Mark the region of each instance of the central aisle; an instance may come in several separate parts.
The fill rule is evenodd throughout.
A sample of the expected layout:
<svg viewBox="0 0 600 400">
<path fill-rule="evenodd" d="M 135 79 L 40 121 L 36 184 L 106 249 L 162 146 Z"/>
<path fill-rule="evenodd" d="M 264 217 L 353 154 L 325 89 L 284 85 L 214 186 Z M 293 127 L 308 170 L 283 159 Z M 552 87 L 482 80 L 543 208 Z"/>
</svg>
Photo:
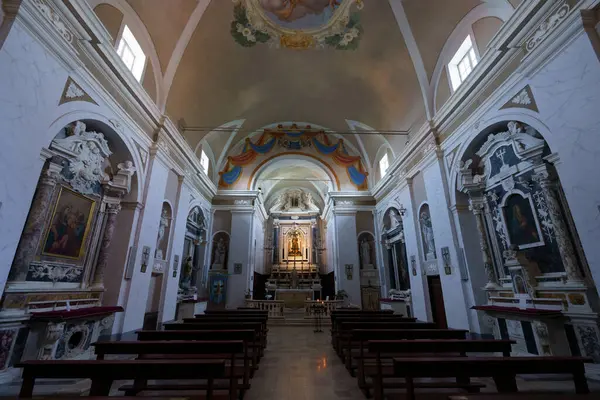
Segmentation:
<svg viewBox="0 0 600 400">
<path fill-rule="evenodd" d="M 313 328 L 309 326 L 275 326 L 269 328 L 267 352 L 260 364 L 259 369 L 251 382 L 252 387 L 245 396 L 246 400 L 267 400 L 275 399 L 298 400 L 335 400 L 339 399 L 364 400 L 364 396 L 358 388 L 356 380 L 350 376 L 331 346 L 330 341 L 329 327 L 325 326 L 322 333 L 313 333 Z"/>
</svg>

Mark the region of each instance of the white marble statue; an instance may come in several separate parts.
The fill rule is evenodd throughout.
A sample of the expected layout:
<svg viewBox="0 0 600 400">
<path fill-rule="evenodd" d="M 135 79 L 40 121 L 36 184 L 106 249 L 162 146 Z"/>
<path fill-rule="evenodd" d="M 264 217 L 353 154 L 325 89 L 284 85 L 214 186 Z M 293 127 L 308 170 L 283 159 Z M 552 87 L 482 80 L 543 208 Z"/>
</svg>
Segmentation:
<svg viewBox="0 0 600 400">
<path fill-rule="evenodd" d="M 370 246 L 369 242 L 365 239 L 363 239 L 360 246 L 361 248 L 361 255 L 363 266 L 363 268 L 371 264 Z"/>
<path fill-rule="evenodd" d="M 224 265 L 226 252 L 227 251 L 225 242 L 222 237 L 217 241 L 217 246 L 215 250 L 214 261 L 213 266 L 217 266 L 221 267 Z"/>
<path fill-rule="evenodd" d="M 156 246 L 156 253 L 155 258 L 160 259 L 164 259 L 163 251 L 161 247 L 166 231 L 167 227 L 169 226 L 169 222 L 168 211 L 164 208 L 161 215 Z"/>
<path fill-rule="evenodd" d="M 398 213 L 394 210 L 390 210 L 389 214 L 390 222 L 390 228 L 389 230 L 391 231 L 395 229 L 402 224 L 401 223 L 401 218 Z"/>
<path fill-rule="evenodd" d="M 435 254 L 435 248 L 434 235 L 431 222 L 430 216 L 427 211 L 423 211 L 420 215 L 420 221 L 424 247 L 425 253 L 426 255 L 431 254 Z"/>
</svg>

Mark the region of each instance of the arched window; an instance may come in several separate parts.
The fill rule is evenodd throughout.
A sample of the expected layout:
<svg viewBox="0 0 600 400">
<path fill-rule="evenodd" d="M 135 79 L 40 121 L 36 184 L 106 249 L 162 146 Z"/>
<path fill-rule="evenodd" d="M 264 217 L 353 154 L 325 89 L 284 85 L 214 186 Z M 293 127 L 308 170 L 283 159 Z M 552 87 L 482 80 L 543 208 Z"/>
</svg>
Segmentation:
<svg viewBox="0 0 600 400">
<path fill-rule="evenodd" d="M 473 41 L 470 35 L 468 35 L 461 45 L 460 47 L 453 57 L 448 65 L 449 74 L 453 90 L 456 91 L 461 84 L 466 80 L 477 64 L 478 60 L 473 43 Z"/>
<path fill-rule="evenodd" d="M 203 170 L 206 174 L 208 174 L 209 164 L 209 159 L 205 151 L 202 148 L 200 159 L 200 163 Z"/>
<path fill-rule="evenodd" d="M 387 152 L 381 159 L 379 162 L 379 165 L 381 177 L 385 176 L 386 173 L 389 167 L 389 160 Z"/>
<path fill-rule="evenodd" d="M 146 56 L 140 45 L 127 25 L 125 25 L 117 47 L 117 52 L 127 68 L 129 69 L 137 80 L 141 82 L 146 62 Z"/>
</svg>

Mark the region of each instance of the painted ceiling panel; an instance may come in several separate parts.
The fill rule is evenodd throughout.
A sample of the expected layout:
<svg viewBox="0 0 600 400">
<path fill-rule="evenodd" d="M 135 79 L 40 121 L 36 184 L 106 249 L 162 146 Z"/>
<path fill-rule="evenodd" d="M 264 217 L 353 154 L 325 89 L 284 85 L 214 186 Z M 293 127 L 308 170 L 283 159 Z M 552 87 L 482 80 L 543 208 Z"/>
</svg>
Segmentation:
<svg viewBox="0 0 600 400">
<path fill-rule="evenodd" d="M 185 27 L 190 16 L 197 4 L 197 0 L 127 0 L 132 7 L 144 23 L 154 43 L 160 62 L 163 74 L 167 67 L 173 51 L 182 32 Z"/>
<path fill-rule="evenodd" d="M 293 50 L 285 48 L 276 49 L 263 44 L 248 48 L 242 46 L 234 40 L 230 32 L 234 6 L 231 1 L 211 1 L 188 46 L 177 71 L 167 103 L 167 111 L 174 120 L 184 118 L 187 126 L 218 126 L 228 121 L 245 118 L 244 131 L 248 132 L 277 121 L 306 121 L 340 131 L 348 131 L 345 119 L 358 120 L 377 129 L 407 129 L 413 124 L 415 102 L 423 102 L 412 62 L 401 34 L 387 1 L 366 2 L 360 19 L 365 32 L 356 50 Z"/>
</svg>

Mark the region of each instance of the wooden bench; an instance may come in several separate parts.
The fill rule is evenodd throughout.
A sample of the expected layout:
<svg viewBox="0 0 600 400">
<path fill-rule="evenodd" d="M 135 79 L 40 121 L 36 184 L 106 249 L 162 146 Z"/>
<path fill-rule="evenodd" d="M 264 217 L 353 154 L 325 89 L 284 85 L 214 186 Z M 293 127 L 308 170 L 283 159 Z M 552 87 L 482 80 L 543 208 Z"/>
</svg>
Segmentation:
<svg viewBox="0 0 600 400">
<path fill-rule="evenodd" d="M 213 386 L 215 390 L 227 389 L 234 399 L 239 389 L 241 399 L 250 386 L 250 359 L 247 347 L 241 339 L 233 341 L 136 341 L 98 342 L 93 344 L 97 358 L 101 360 L 105 359 L 105 355 L 123 355 L 128 354 L 137 355 L 139 359 L 225 359 L 228 363 L 225 376 L 229 378 L 229 384 L 224 387 L 217 385 Z M 145 385 L 140 381 L 133 385 L 126 385 L 119 388 L 126 396 L 135 395 L 144 390 L 161 391 L 184 390 L 206 390 L 206 385 L 179 385 L 175 384 Z M 243 360 L 243 366 L 239 366 L 236 362 L 239 357 Z M 240 385 L 238 379 L 243 380 Z"/>
<path fill-rule="evenodd" d="M 358 343 L 352 342 L 351 335 L 351 331 L 356 330 L 368 329 L 370 330 L 393 329 L 436 329 L 438 324 L 427 322 L 398 322 L 390 321 L 386 322 L 374 321 L 348 322 L 343 320 L 339 322 L 336 340 L 334 341 L 337 345 L 336 350 L 339 356 L 344 360 L 344 349 L 348 346 L 354 345 L 355 348 L 358 348 Z"/>
<path fill-rule="evenodd" d="M 260 345 L 260 350 L 259 357 L 263 356 L 263 350 L 266 346 L 266 339 L 261 322 L 236 322 L 232 321 L 214 322 L 206 322 L 198 321 L 200 322 L 186 323 L 167 323 L 163 324 L 164 330 L 246 330 L 251 329 L 256 331 Z"/>
<path fill-rule="evenodd" d="M 429 357 L 411 358 L 405 357 L 393 359 L 393 376 L 398 377 L 404 377 L 406 381 L 406 400 L 415 400 L 413 378 L 443 378 L 454 377 L 458 379 L 464 379 L 474 377 L 493 377 L 498 392 L 503 393 L 518 392 L 515 376 L 519 374 L 572 374 L 576 393 L 589 393 L 589 389 L 585 375 L 585 368 L 584 363 L 594 361 L 588 357 L 565 357 L 540 356 L 536 357 Z M 383 393 L 379 387 L 374 386 L 374 393 Z"/>
<path fill-rule="evenodd" d="M 223 360 L 32 360 L 19 363 L 15 367 L 23 369 L 22 378 L 23 379 L 19 397 L 24 398 L 32 398 L 36 378 L 55 379 L 91 379 L 92 383 L 89 396 L 108 396 L 114 380 L 161 379 L 198 379 L 207 380 L 206 399 L 214 399 L 213 386 L 214 379 L 224 378 L 225 374 L 225 364 Z"/>
<path fill-rule="evenodd" d="M 263 335 L 266 338 L 268 334 L 268 330 L 267 325 L 268 318 L 264 316 L 258 315 L 242 315 L 234 314 L 232 315 L 197 315 L 193 318 L 184 318 L 183 321 L 185 323 L 191 323 L 204 322 L 209 323 L 232 322 L 260 322 L 262 327 Z M 266 340 L 265 345 L 266 347 Z"/>
<path fill-rule="evenodd" d="M 205 310 L 203 314 L 196 314 L 199 315 L 218 315 L 239 314 L 245 313 L 250 314 L 258 314 L 268 316 L 268 311 L 254 308 L 239 308 L 235 310 Z"/>
<path fill-rule="evenodd" d="M 574 394 L 554 393 L 550 392 L 546 393 L 533 392 L 523 392 L 514 394 L 495 393 L 454 395 L 448 396 L 448 400 L 588 400 L 597 399 L 599 395 L 598 393 L 586 394 Z"/>
<path fill-rule="evenodd" d="M 256 330 L 176 330 L 166 331 L 144 330 L 140 330 L 136 332 L 139 341 L 171 341 L 175 340 L 194 341 L 238 340 L 243 341 L 250 355 L 250 367 L 251 365 L 250 377 L 252 378 L 255 372 L 258 368 L 259 356 L 261 347 Z"/>
<path fill-rule="evenodd" d="M 343 316 L 337 317 L 332 319 L 332 323 L 331 334 L 332 338 L 331 341 L 334 348 L 336 348 L 337 344 L 337 338 L 339 331 L 339 325 L 343 322 L 378 322 L 417 322 L 416 318 L 410 318 L 402 317 L 398 315 L 389 314 L 387 315 L 380 315 L 356 316 Z"/>
<path fill-rule="evenodd" d="M 517 342 L 510 340 L 476 340 L 454 339 L 439 340 L 423 339 L 415 340 L 368 340 L 365 347 L 361 343 L 360 354 L 356 357 L 358 366 L 357 372 L 359 387 L 369 398 L 369 391 L 374 385 L 373 381 L 378 380 L 377 386 L 382 389 L 406 387 L 404 383 L 387 383 L 382 380 L 393 375 L 393 363 L 384 366 L 383 360 L 391 360 L 401 354 L 404 357 L 413 355 L 417 356 L 430 355 L 434 353 L 445 353 L 449 356 L 465 356 L 469 353 L 501 353 L 506 357 L 510 356 L 512 345 Z M 469 390 L 477 390 L 484 385 L 473 385 L 468 378 L 447 387 L 459 387 Z M 366 377 L 371 377 L 372 381 L 367 381 Z M 377 397 L 382 398 L 383 394 L 379 393 Z M 366 335 L 358 338 L 363 339 L 368 336 Z"/>
</svg>

